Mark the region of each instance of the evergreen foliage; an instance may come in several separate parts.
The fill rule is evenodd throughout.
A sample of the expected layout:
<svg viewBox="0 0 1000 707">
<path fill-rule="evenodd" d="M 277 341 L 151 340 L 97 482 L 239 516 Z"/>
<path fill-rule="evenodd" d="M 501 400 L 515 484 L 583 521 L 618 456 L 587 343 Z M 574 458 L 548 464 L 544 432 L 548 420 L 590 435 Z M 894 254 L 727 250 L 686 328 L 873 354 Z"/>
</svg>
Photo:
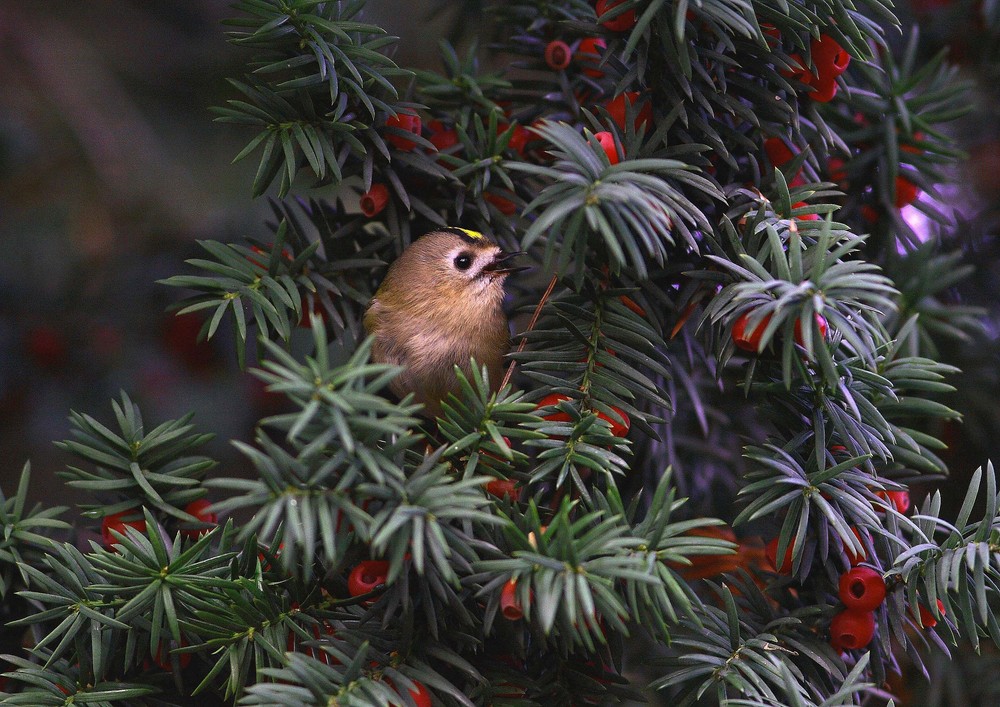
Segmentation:
<svg viewBox="0 0 1000 707">
<path fill-rule="evenodd" d="M 179 312 L 204 311 L 206 338 L 231 318 L 236 356 L 288 403 L 286 410 L 260 421 L 251 442 L 234 442 L 251 472 L 242 478 L 208 478 L 214 461 L 196 451 L 208 438 L 185 417 L 150 429 L 127 394 L 112 405 L 117 429 L 73 412 L 66 483 L 94 494 L 83 515 L 104 521 L 104 544 L 66 541 L 58 509 L 25 511 L 27 471 L 15 496 L 0 503 L 0 597 L 20 596 L 33 647 L 10 662 L 4 704 L 185 705 L 194 701 L 250 705 L 599 704 L 639 699 L 738 705 L 846 705 L 882 696 L 890 675 L 954 649 L 1000 643 L 1000 494 L 992 465 L 977 472 L 956 518 L 942 518 L 938 491 L 908 511 L 909 486 L 945 478 L 940 425 L 959 416 L 942 400 L 957 369 L 941 358 L 942 342 L 971 336 L 981 312 L 948 303 L 942 293 L 967 273 L 940 239 L 923 241 L 899 215 L 907 188 L 925 194 L 913 205 L 947 230 L 954 218 L 935 190 L 958 155 L 942 126 L 959 115 L 964 88 L 941 57 L 919 66 L 916 33 L 898 57 L 884 38 L 897 24 L 888 3 L 626 0 L 620 4 L 577 1 L 460 2 L 464 28 L 485 24 L 506 72 L 484 72 L 477 42 L 464 54 L 442 42 L 442 72 L 400 69 L 392 59 L 393 37 L 364 20 L 363 1 L 239 0 L 229 40 L 248 51 L 248 70 L 217 117 L 254 133 L 238 158 L 258 160 L 252 194 L 275 193 L 273 241 L 202 245 L 207 255 L 166 283 L 193 291 Z M 360 319 L 388 264 L 417 236 L 446 223 L 489 232 L 504 246 L 525 250 L 535 272 L 512 282 L 513 312 L 539 315 L 529 331 L 519 323 L 514 377 L 500 384 L 475 367 L 437 421 L 422 419 L 412 399 L 390 400 L 385 389 L 400 369 L 372 362 Z M 830 629 L 844 607 L 839 578 L 857 564 L 874 569 L 887 597 L 874 610 L 875 636 L 854 646 Z M 349 204 L 384 189 L 361 214 Z"/>
</svg>

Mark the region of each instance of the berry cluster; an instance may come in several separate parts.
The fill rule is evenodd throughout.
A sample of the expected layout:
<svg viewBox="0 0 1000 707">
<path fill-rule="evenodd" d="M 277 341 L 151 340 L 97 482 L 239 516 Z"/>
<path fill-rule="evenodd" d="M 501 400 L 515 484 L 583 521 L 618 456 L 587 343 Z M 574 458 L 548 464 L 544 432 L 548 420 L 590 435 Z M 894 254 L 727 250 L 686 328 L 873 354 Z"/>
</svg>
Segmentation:
<svg viewBox="0 0 1000 707">
<path fill-rule="evenodd" d="M 866 563 L 867 558 L 863 549 L 859 551 L 846 543 L 843 549 L 851 568 L 841 574 L 837 586 L 837 593 L 843 608 L 832 617 L 829 626 L 829 642 L 838 651 L 858 650 L 867 647 L 873 639 L 877 626 L 876 614 L 885 601 L 889 590 L 884 577 L 875 566 Z M 775 537 L 766 544 L 765 555 L 770 566 L 777 574 L 790 575 L 793 571 L 793 557 L 797 549 L 797 537 L 793 536 L 779 562 L 779 538 Z M 877 492 L 877 496 L 893 507 L 901 515 L 910 508 L 909 493 L 905 490 Z M 921 627 L 928 628 L 935 626 L 939 617 L 944 615 L 944 604 L 938 599 L 936 614 L 920 604 L 914 617 Z M 864 547 L 861 534 L 856 527 L 852 529 L 860 547 Z"/>
</svg>

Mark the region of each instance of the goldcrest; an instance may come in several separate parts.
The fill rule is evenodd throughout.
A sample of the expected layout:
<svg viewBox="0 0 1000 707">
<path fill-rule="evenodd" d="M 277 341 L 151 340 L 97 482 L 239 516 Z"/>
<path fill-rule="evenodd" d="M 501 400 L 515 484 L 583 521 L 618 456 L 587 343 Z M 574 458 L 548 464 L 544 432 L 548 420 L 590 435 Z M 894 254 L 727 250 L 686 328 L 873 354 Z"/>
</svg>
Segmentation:
<svg viewBox="0 0 1000 707">
<path fill-rule="evenodd" d="M 425 234 L 412 243 L 391 266 L 365 312 L 364 327 L 374 338 L 372 357 L 376 362 L 400 365 L 406 370 L 389 385 L 392 392 L 401 397 L 412 392 L 428 417 L 437 417 L 441 412 L 441 402 L 448 394 L 459 390 L 454 365 L 469 373 L 470 358 L 487 367 L 491 385 L 497 388 L 503 375 L 504 357 L 510 346 L 508 320 L 503 310 L 504 284 L 509 274 L 522 269 L 509 264 L 521 252 L 506 252 L 492 239 L 476 231 L 447 227 Z"/>
</svg>

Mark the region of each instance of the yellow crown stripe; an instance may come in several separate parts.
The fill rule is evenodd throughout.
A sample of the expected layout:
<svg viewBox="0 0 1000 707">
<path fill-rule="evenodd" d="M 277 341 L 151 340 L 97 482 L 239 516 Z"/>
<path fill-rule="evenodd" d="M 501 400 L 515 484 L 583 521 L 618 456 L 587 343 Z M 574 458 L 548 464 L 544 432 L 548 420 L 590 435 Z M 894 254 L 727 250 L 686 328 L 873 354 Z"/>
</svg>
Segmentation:
<svg viewBox="0 0 1000 707">
<path fill-rule="evenodd" d="M 476 239 L 483 239 L 484 237 L 482 233 L 468 229 L 457 227 L 456 228 L 466 234 L 469 238 Z"/>
</svg>

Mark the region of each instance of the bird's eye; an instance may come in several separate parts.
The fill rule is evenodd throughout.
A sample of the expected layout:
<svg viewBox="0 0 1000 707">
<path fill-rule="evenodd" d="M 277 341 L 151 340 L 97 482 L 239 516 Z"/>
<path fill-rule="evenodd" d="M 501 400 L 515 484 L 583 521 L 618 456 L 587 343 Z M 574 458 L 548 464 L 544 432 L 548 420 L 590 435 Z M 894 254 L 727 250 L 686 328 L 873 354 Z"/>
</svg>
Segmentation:
<svg viewBox="0 0 1000 707">
<path fill-rule="evenodd" d="M 460 270 L 467 270 L 472 264 L 472 259 L 471 255 L 465 252 L 463 252 L 456 256 L 453 262 L 455 267 Z"/>
</svg>

